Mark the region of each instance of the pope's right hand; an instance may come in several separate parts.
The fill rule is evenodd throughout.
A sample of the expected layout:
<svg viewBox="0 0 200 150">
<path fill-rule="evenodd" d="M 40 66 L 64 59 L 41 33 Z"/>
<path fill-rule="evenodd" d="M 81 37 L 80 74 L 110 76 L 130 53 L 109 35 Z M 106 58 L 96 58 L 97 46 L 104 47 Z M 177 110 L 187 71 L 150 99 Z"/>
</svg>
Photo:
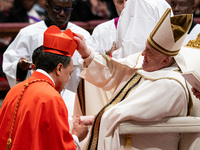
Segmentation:
<svg viewBox="0 0 200 150">
<path fill-rule="evenodd" d="M 84 59 L 88 57 L 89 57 L 89 56 L 91 53 L 91 51 L 87 46 L 85 42 L 84 36 L 80 34 L 76 33 L 76 36 L 74 36 L 74 40 L 75 40 L 78 46 L 77 45 L 77 49 L 82 58 Z"/>
</svg>

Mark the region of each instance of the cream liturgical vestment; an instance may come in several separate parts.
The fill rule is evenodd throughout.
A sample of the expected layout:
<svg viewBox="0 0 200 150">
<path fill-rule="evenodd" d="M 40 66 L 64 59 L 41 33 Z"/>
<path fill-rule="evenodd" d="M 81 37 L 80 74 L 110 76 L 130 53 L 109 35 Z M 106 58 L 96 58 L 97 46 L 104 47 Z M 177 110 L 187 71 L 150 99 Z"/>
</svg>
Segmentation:
<svg viewBox="0 0 200 150">
<path fill-rule="evenodd" d="M 114 23 L 114 20 L 109 21 L 101 24 L 94 29 L 93 34 L 86 42 L 88 47 L 93 51 L 99 53 L 105 54 L 105 50 L 109 50 L 111 48 L 113 41 L 117 41 L 118 46 L 123 48 L 118 49 L 112 53 L 112 58 L 123 58 L 135 53 L 143 51 L 145 47 L 145 42 L 150 33 L 157 23 L 167 8 L 170 8 L 169 4 L 164 0 L 128 0 L 126 3 L 121 15 L 120 15 L 119 19 L 116 30 Z M 79 88 L 80 92 L 79 93 L 79 100 L 76 99 L 75 102 L 74 115 L 78 114 L 91 115 L 95 115 L 104 105 L 108 103 L 111 97 L 112 91 L 104 91 L 98 88 L 93 85 L 87 83 L 87 81 L 83 82 L 85 89 Z M 94 96 L 96 97 L 94 102 Z M 80 106 L 80 104 L 81 108 L 76 108 Z M 83 111 L 81 113 L 80 109 Z"/>
<path fill-rule="evenodd" d="M 3 56 L 3 70 L 8 80 L 10 87 L 13 87 L 17 82 L 16 78 L 17 66 L 18 62 L 21 57 L 24 57 L 29 60 L 32 61 L 32 54 L 35 49 L 43 44 L 43 35 L 47 27 L 44 21 L 40 21 L 40 22 L 30 25 L 20 30 L 20 31 L 13 42 L 10 45 L 5 52 Z M 79 63 L 79 55 L 77 51 L 76 50 L 72 58 L 73 60 L 73 66 L 74 64 L 73 72 L 70 79 L 66 85 L 64 90 L 61 94 L 64 100 L 67 105 L 69 112 L 69 116 L 71 116 L 73 112 L 73 101 L 71 105 L 70 100 L 74 100 L 76 90 L 78 85 L 79 79 L 80 70 Z M 71 29 L 73 33 L 79 33 L 85 36 L 86 41 L 90 36 L 89 32 L 72 23 L 68 22 L 67 29 Z M 28 70 L 27 79 L 32 74 L 32 70 L 30 70 L 29 72 Z"/>
<path fill-rule="evenodd" d="M 74 115 L 78 114 L 83 115 L 94 115 L 106 104 L 107 104 L 110 99 L 111 93 L 113 92 L 109 91 L 104 91 L 101 89 L 91 84 L 84 80 L 82 80 L 79 85 L 78 91 L 78 95 L 76 96 L 74 108 Z M 108 21 L 100 24 L 94 29 L 92 34 L 88 40 L 86 42 L 87 46 L 93 51 L 99 53 L 105 54 L 106 50 L 110 50 L 114 41 L 116 41 L 116 36 L 117 28 L 116 30 L 118 19 L 119 18 L 115 18 L 113 19 Z M 96 97 L 96 95 L 98 95 L 98 99 L 96 98 L 94 102 L 93 96 L 94 98 L 94 93 Z M 81 108 L 79 107 L 81 104 Z"/>
<path fill-rule="evenodd" d="M 135 69 L 140 68 L 144 58 L 138 54 L 133 54 L 126 58 L 115 61 L 106 56 L 100 55 L 96 55 L 94 58 L 94 53 L 92 53 L 89 58 L 85 59 L 87 66 L 81 74 L 81 77 L 93 84 L 106 90 L 115 89 L 114 93 L 109 104 L 106 105 L 97 115 L 91 130 L 90 137 L 87 145 L 89 150 L 96 148 L 100 150 L 119 150 L 121 143 L 123 146 L 123 141 L 120 141 L 118 133 L 118 125 L 120 121 L 131 120 L 146 122 L 151 121 L 157 121 L 170 116 L 187 116 L 188 94 L 184 78 L 182 76 L 176 63 L 169 67 L 153 72 L 147 72 L 141 69 Z M 147 135 L 135 135 L 132 139 L 132 149 L 147 149 L 149 148 L 167 150 L 177 150 L 180 134 L 149 134 Z"/>
</svg>

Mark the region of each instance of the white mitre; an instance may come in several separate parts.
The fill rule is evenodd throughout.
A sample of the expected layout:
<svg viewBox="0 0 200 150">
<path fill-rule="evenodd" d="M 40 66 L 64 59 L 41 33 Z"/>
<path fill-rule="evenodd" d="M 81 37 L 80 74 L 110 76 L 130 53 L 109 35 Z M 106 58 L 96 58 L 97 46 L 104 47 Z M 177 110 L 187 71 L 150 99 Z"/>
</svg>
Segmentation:
<svg viewBox="0 0 200 150">
<path fill-rule="evenodd" d="M 183 42 L 191 25 L 193 17 L 192 18 L 192 14 L 186 14 L 178 15 L 171 17 L 171 10 L 169 7 L 165 12 L 162 17 L 157 24 L 153 30 L 150 34 L 147 40 L 148 42 L 153 48 L 162 53 L 170 56 L 174 56 L 178 54 L 181 48 Z"/>
</svg>

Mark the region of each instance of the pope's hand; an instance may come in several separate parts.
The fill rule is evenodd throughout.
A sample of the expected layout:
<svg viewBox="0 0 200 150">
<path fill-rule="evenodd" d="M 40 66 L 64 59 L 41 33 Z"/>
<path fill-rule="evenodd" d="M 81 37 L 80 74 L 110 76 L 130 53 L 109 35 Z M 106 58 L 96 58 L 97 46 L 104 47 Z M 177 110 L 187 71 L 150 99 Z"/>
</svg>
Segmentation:
<svg viewBox="0 0 200 150">
<path fill-rule="evenodd" d="M 78 46 L 77 47 L 78 52 L 79 52 L 83 59 L 85 59 L 85 58 L 89 57 L 89 56 L 91 52 L 91 51 L 87 46 L 84 39 L 84 36 L 80 34 L 76 33 L 76 36 L 74 36 L 74 40 L 75 40 Z"/>
</svg>

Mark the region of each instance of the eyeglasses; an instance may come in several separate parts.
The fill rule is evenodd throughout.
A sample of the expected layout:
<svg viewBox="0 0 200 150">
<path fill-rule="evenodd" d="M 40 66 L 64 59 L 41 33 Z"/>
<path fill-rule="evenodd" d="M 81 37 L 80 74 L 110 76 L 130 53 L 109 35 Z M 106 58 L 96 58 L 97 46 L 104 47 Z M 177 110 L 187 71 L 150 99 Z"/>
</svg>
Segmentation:
<svg viewBox="0 0 200 150">
<path fill-rule="evenodd" d="M 73 9 L 74 8 L 67 7 L 53 6 L 51 6 L 54 11 L 59 14 L 60 12 L 61 14 L 62 9 L 66 14 L 71 13 L 71 12 Z"/>
</svg>

